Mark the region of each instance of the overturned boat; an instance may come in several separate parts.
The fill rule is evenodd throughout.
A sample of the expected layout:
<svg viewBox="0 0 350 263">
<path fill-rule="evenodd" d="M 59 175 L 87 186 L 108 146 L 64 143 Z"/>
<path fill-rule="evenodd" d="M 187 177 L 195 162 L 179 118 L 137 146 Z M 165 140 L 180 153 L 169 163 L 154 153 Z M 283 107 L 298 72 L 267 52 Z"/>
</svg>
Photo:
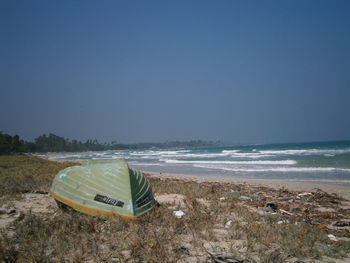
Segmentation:
<svg viewBox="0 0 350 263">
<path fill-rule="evenodd" d="M 130 168 L 125 160 L 103 160 L 101 161 L 89 161 L 80 166 L 69 167 L 59 172 L 54 179 L 50 193 L 56 200 L 59 204 L 68 206 L 80 212 L 92 215 L 101 216 L 112 218 L 119 216 L 130 218 L 134 218 L 143 214 L 151 210 L 156 203 L 154 199 L 152 189 L 147 179 L 143 176 L 141 171 L 135 170 Z"/>
</svg>

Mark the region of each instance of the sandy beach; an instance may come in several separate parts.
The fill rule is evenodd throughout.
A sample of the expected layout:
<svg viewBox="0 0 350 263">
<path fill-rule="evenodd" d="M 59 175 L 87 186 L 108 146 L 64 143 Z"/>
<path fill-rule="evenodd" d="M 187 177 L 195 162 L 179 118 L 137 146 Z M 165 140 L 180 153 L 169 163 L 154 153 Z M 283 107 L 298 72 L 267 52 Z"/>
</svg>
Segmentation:
<svg viewBox="0 0 350 263">
<path fill-rule="evenodd" d="M 330 262 L 349 262 L 350 241 L 349 237 L 350 223 L 350 205 L 348 188 L 333 184 L 311 184 L 298 181 L 278 180 L 240 180 L 227 178 L 144 172 L 152 187 L 155 200 L 160 204 L 136 220 L 126 220 L 120 217 L 109 220 L 60 209 L 49 192 L 54 177 L 60 170 L 80 163 L 67 161 L 57 162 L 31 156 L 4 156 L 0 159 L 3 175 L 0 179 L 3 186 L 0 201 L 0 239 L 3 243 L 4 259 L 14 259 L 20 262 L 28 262 L 32 257 L 43 261 L 56 260 L 67 261 L 74 256 L 82 262 L 174 262 L 212 262 L 232 262 L 221 260 L 225 258 L 239 262 L 291 262 L 321 263 Z M 46 253 L 38 253 L 37 247 Z"/>
<path fill-rule="evenodd" d="M 253 186 L 259 186 L 272 187 L 277 189 L 284 188 L 288 189 L 292 191 L 311 191 L 315 189 L 320 189 L 326 192 L 330 193 L 334 193 L 346 199 L 350 200 L 350 189 L 347 185 L 343 185 L 331 183 L 313 182 L 307 182 L 303 181 L 282 179 L 278 180 L 266 179 L 242 179 L 228 178 L 218 177 L 196 176 L 177 174 L 173 174 L 155 173 L 144 171 L 144 173 L 148 174 L 152 177 L 160 178 L 179 179 L 187 181 L 204 182 L 215 182 L 226 183 L 245 184 Z"/>
</svg>

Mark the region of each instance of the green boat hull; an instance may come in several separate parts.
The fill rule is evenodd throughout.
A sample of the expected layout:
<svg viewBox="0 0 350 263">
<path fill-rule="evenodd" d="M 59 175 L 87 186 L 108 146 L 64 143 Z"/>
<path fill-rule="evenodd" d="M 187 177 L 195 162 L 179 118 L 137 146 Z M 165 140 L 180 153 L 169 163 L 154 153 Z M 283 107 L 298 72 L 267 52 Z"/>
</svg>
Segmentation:
<svg viewBox="0 0 350 263">
<path fill-rule="evenodd" d="M 127 162 L 123 160 L 104 160 L 102 161 L 90 161 L 80 166 L 69 167 L 59 172 L 54 179 L 50 193 L 56 200 L 80 212 L 92 215 L 103 216 L 111 218 L 118 216 L 133 218 L 137 217 L 147 212 L 153 208 L 156 203 L 154 199 L 152 189 L 147 179 L 143 176 L 141 171 L 136 170 L 129 168 Z"/>
</svg>

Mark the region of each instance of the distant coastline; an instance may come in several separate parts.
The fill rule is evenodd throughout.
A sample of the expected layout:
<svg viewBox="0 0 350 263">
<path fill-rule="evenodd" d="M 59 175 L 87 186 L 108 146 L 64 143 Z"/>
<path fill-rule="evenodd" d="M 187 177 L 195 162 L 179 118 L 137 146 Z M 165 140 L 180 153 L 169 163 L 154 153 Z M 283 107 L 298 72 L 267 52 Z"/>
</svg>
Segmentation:
<svg viewBox="0 0 350 263">
<path fill-rule="evenodd" d="M 120 150 L 126 150 L 147 149 L 156 148 L 160 149 L 167 148 L 190 148 L 211 147 L 224 146 L 225 144 L 219 141 L 211 141 L 197 140 L 179 141 L 153 142 L 134 143 L 127 144 L 114 141 L 107 143 L 101 143 L 94 139 L 90 139 L 83 142 L 74 139 L 72 140 L 52 134 L 45 134 L 35 138 L 34 142 L 29 142 L 22 139 L 17 135 L 12 136 L 8 134 L 0 132 L 0 154 L 19 153 L 39 153 L 54 152 L 78 152 L 97 151 Z"/>
<path fill-rule="evenodd" d="M 238 144 L 226 143 L 219 140 L 213 141 L 207 141 L 198 139 L 194 140 L 181 141 L 177 140 L 173 141 L 157 142 L 124 143 L 121 143 L 114 141 L 107 143 L 101 143 L 96 139 L 89 139 L 84 142 L 74 139 L 65 138 L 51 133 L 46 135 L 46 133 L 34 139 L 34 142 L 23 140 L 17 135 L 10 135 L 0 131 L 0 154 L 27 153 L 78 153 L 96 151 L 136 150 L 155 149 L 171 149 L 184 148 L 189 149 L 196 148 L 233 147 L 237 146 L 241 147 L 248 146 L 277 146 L 282 144 L 290 147 L 303 145 L 310 148 L 314 146 L 318 147 L 332 143 L 338 143 L 350 146 L 350 140 L 310 141 L 312 142 L 292 142 L 280 143 Z"/>
</svg>

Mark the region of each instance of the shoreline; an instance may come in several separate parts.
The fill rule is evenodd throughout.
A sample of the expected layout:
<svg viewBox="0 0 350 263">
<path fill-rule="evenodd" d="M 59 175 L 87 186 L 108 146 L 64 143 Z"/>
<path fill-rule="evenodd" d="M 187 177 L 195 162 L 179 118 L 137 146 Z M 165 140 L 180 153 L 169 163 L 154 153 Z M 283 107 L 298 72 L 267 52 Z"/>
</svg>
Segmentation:
<svg viewBox="0 0 350 263">
<path fill-rule="evenodd" d="M 217 176 L 199 175 L 180 174 L 174 173 L 163 173 L 153 172 L 141 169 L 135 167 L 135 169 L 141 170 L 142 172 L 151 176 L 151 177 L 176 179 L 193 181 L 200 182 L 213 182 L 241 184 L 245 184 L 253 186 L 265 186 L 275 188 L 277 189 L 282 188 L 286 188 L 290 190 L 297 191 L 310 191 L 314 189 L 320 189 L 328 193 L 334 193 L 350 201 L 350 184 L 342 184 L 333 182 L 313 181 L 308 181 L 300 179 L 279 179 L 253 178 L 241 178 Z M 75 160 L 59 159 L 52 159 L 49 157 L 55 154 L 51 153 L 45 153 L 43 154 L 31 154 L 31 155 L 48 160 L 58 162 L 67 162 L 71 161 L 81 163 L 82 163 L 86 160 L 79 159 Z"/>
<path fill-rule="evenodd" d="M 157 173 L 146 171 L 141 171 L 145 174 L 149 175 L 150 177 L 164 179 L 177 179 L 186 181 L 205 182 L 233 183 L 236 184 L 246 184 L 252 186 L 263 186 L 275 188 L 275 189 L 286 188 L 293 191 L 304 191 L 308 192 L 314 189 L 320 189 L 328 193 L 334 193 L 350 201 L 350 187 L 345 185 L 341 185 L 332 183 L 316 182 L 307 182 L 300 180 L 276 179 L 247 179 L 227 178 L 211 176 L 200 176 L 180 174 L 164 173 Z"/>
</svg>

